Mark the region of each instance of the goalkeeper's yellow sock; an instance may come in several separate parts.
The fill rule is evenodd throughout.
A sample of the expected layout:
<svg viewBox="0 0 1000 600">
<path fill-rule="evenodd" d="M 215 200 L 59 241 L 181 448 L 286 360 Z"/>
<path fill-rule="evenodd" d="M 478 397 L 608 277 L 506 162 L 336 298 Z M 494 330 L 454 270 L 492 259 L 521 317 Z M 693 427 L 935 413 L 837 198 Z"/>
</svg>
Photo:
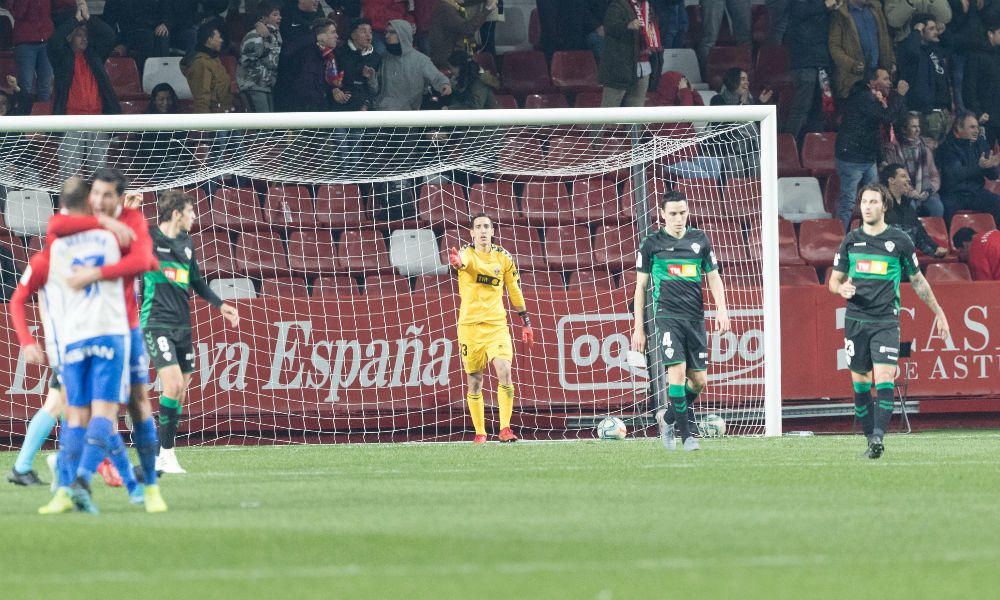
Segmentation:
<svg viewBox="0 0 1000 600">
<path fill-rule="evenodd" d="M 499 384 L 497 394 L 499 408 L 500 430 L 510 427 L 514 401 L 514 390 L 513 385 L 507 385 Z"/>
<path fill-rule="evenodd" d="M 469 410 L 475 429 L 476 435 L 486 435 L 485 422 L 485 409 L 483 397 L 481 393 L 477 394 L 468 393 L 467 400 Z"/>
</svg>

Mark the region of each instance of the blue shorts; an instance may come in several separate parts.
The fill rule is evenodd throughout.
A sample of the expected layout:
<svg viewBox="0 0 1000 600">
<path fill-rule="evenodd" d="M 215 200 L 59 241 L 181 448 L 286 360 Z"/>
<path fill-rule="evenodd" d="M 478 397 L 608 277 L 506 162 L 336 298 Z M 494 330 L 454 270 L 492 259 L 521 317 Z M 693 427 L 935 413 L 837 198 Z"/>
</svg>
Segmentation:
<svg viewBox="0 0 1000 600">
<path fill-rule="evenodd" d="M 149 358 L 146 351 L 142 333 L 140 328 L 137 327 L 130 330 L 129 365 L 130 385 L 148 385 L 150 381 L 149 378 Z"/>
<path fill-rule="evenodd" d="M 60 368 L 60 374 L 69 405 L 76 407 L 89 407 L 94 400 L 123 403 L 128 401 L 128 378 L 126 368 L 130 335 L 107 335 L 87 339 L 68 345 L 65 350 Z"/>
</svg>

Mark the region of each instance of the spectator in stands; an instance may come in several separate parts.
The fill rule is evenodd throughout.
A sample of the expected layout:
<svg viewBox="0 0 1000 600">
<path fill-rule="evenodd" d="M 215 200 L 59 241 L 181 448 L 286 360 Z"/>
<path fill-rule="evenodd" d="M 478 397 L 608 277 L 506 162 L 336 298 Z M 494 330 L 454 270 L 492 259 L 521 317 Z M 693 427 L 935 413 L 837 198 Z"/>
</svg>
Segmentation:
<svg viewBox="0 0 1000 600">
<path fill-rule="evenodd" d="M 495 78 L 487 75 L 473 58 L 462 50 L 455 50 L 449 58 L 449 69 L 452 74 L 451 79 L 453 93 L 449 97 L 450 103 L 443 107 L 460 110 L 492 109 L 497 107 L 497 101 L 495 95 L 498 86 Z"/>
<path fill-rule="evenodd" d="M 104 6 L 103 18 L 117 33 L 115 54 L 121 56 L 134 54 L 140 73 L 144 70 L 146 58 L 168 56 L 170 47 L 170 34 L 169 27 L 170 15 L 168 3 L 163 0 L 108 0 Z"/>
<path fill-rule="evenodd" d="M 225 42 L 224 22 L 219 18 L 219 14 L 227 9 L 229 0 L 163 0 L 169 7 L 169 22 L 168 27 L 171 47 L 186 54 L 192 51 L 197 43 L 197 32 L 200 27 L 209 22 L 213 22 L 223 36 Z"/>
<path fill-rule="evenodd" d="M 937 24 L 943 26 L 948 24 L 952 17 L 952 10 L 948 0 L 883 0 L 883 8 L 887 24 L 895 33 L 894 41 L 898 43 L 906 39 L 918 21 L 914 17 L 927 15 Z"/>
<path fill-rule="evenodd" d="M 849 229 L 856 202 L 857 191 L 860 186 L 876 183 L 878 178 L 877 167 L 880 152 L 882 128 L 896 122 L 906 110 L 905 97 L 909 88 L 905 80 L 899 81 L 894 95 L 889 73 L 885 68 L 871 70 L 864 81 L 857 81 L 843 108 L 843 120 L 837 136 L 835 149 L 836 167 L 840 180 L 840 189 L 837 208 L 837 216 L 844 225 L 845 230 Z"/>
<path fill-rule="evenodd" d="M 273 89 L 277 79 L 279 58 L 282 46 L 282 39 L 279 29 L 282 18 L 280 4 L 277 0 L 265 0 L 257 5 L 257 20 L 253 29 L 244 36 L 241 46 L 238 68 L 236 73 L 237 85 L 244 105 L 250 112 L 274 112 Z"/>
<path fill-rule="evenodd" d="M 718 156 L 722 162 L 722 169 L 728 177 L 759 177 L 759 132 L 755 123 L 750 123 L 734 129 L 732 124 L 719 124 L 719 128 L 728 129 L 708 142 L 715 151 L 710 153 Z M 726 71 L 723 76 L 723 85 L 720 94 L 713 97 L 710 104 L 714 106 L 741 106 L 769 103 L 774 93 L 766 87 L 757 99 L 752 96 L 748 74 L 737 66 Z"/>
<path fill-rule="evenodd" d="M 291 86 L 288 99 L 287 110 L 305 112 L 318 112 L 330 110 L 335 104 L 346 104 L 350 97 L 342 88 L 343 74 L 338 67 L 334 51 L 338 38 L 335 22 L 321 17 L 312 24 L 311 29 L 313 36 L 311 40 L 300 37 L 287 47 L 287 57 L 292 70 L 290 78 Z"/>
<path fill-rule="evenodd" d="M 985 178 L 997 180 L 1000 163 L 1000 154 L 993 154 L 989 145 L 984 138 L 980 137 L 980 125 L 975 115 L 971 113 L 962 113 L 956 117 L 953 127 L 953 132 L 939 147 L 936 152 L 936 161 L 942 176 L 941 189 L 940 193 L 944 206 L 944 215 L 946 222 L 950 223 L 952 215 L 959 210 L 969 210 L 985 212 L 992 214 L 996 222 L 1000 222 L 1000 197 L 986 189 L 984 183 Z"/>
<path fill-rule="evenodd" d="M 292 110 L 286 105 L 291 99 L 291 91 L 295 84 L 291 74 L 297 72 L 299 67 L 289 62 L 289 49 L 293 47 L 298 48 L 303 47 L 297 42 L 311 43 L 316 39 L 310 27 L 316 20 L 323 17 L 318 0 L 286 0 L 285 7 L 282 11 L 282 18 L 280 26 L 280 32 L 282 39 L 282 50 L 279 56 L 279 63 L 276 83 L 273 88 L 275 109 L 279 111 Z"/>
<path fill-rule="evenodd" d="M 377 86 L 379 91 L 374 103 L 375 110 L 420 110 L 425 89 L 431 87 L 442 96 L 449 96 L 452 92 L 450 81 L 436 68 L 428 57 L 412 47 L 413 29 L 409 22 L 401 19 L 395 19 L 389 22 L 386 31 L 387 54 L 383 58 L 382 66 L 378 73 Z"/>
<path fill-rule="evenodd" d="M 910 195 L 920 216 L 943 216 L 944 210 L 939 194 L 940 184 L 940 175 L 934 160 L 933 152 L 921 134 L 920 115 L 914 112 L 908 112 L 895 127 L 895 140 L 888 143 L 883 150 L 883 159 L 886 164 L 897 163 L 904 166 L 912 183 Z M 911 89 L 906 99 L 913 93 Z"/>
<path fill-rule="evenodd" d="M 32 94 L 38 101 L 45 102 L 50 100 L 53 77 L 53 70 L 48 57 L 46 43 L 53 33 L 51 2 L 34 0 L 11 0 L 6 4 L 14 21 L 12 34 L 17 78 L 23 85 L 25 93 Z"/>
<path fill-rule="evenodd" d="M 462 50 L 469 54 L 476 49 L 475 35 L 491 13 L 497 6 L 497 0 L 485 0 L 485 3 L 475 3 L 465 0 L 440 0 L 432 14 L 428 37 L 430 58 L 439 69 L 447 69 L 449 65 L 449 58 L 453 50 Z"/>
<path fill-rule="evenodd" d="M 661 42 L 664 49 L 685 48 L 687 35 L 689 27 L 689 21 L 684 0 L 654 0 L 653 5 L 658 20 Z"/>
<path fill-rule="evenodd" d="M 985 44 L 968 56 L 965 71 L 963 90 L 964 103 L 968 110 L 976 114 L 985 128 L 986 137 L 989 147 L 993 147 L 1000 137 L 1000 17 L 985 24 Z"/>
<path fill-rule="evenodd" d="M 893 163 L 884 167 L 880 174 L 880 182 L 889 190 L 891 201 L 888 209 L 885 214 L 886 223 L 897 226 L 909 235 L 913 242 L 915 247 L 925 254 L 940 258 L 948 254 L 947 248 L 941 247 L 929 236 L 919 218 L 913 195 L 913 190 L 907 170 L 902 164 Z"/>
<path fill-rule="evenodd" d="M 907 98 L 908 107 L 920 114 L 921 128 L 925 135 L 939 143 L 950 130 L 952 117 L 951 111 L 952 103 L 951 85 L 949 78 L 949 61 L 939 42 L 939 26 L 932 16 L 927 14 L 920 14 L 913 17 L 913 29 L 909 36 L 897 45 L 896 53 L 899 67 L 898 76 L 908 82 L 911 88 Z"/>
<path fill-rule="evenodd" d="M 149 104 L 145 114 L 176 114 L 179 112 L 178 107 L 178 98 L 175 90 L 169 83 L 161 82 L 154 87 L 151 91 Z"/>
<path fill-rule="evenodd" d="M 338 110 L 369 110 L 372 106 L 372 102 L 377 92 L 377 74 L 381 61 L 372 44 L 372 30 L 370 21 L 364 18 L 354 18 L 349 25 L 349 38 L 347 43 L 336 49 L 335 54 L 337 63 L 344 75 L 342 89 L 349 97 L 347 102 L 334 106 Z"/>
<path fill-rule="evenodd" d="M 81 5 L 87 6 L 86 0 L 52 0 L 51 4 L 52 18 L 53 23 L 57 27 L 67 20 L 74 19 L 81 9 Z"/>
<path fill-rule="evenodd" d="M 213 24 L 208 23 L 199 27 L 195 49 L 181 60 L 180 67 L 188 82 L 192 95 L 194 113 L 223 113 L 232 111 L 231 80 L 220 58 L 220 53 L 223 41 L 221 33 Z"/>
<path fill-rule="evenodd" d="M 707 66 L 710 52 L 715 45 L 721 25 L 724 10 L 728 15 L 731 30 L 738 45 L 751 45 L 751 0 L 700 0 L 702 15 L 702 34 L 697 49 L 699 61 L 703 69 Z"/>
<path fill-rule="evenodd" d="M 115 35 L 112 29 L 97 17 L 92 17 L 84 4 L 76 18 L 65 21 L 56 28 L 48 43 L 48 54 L 54 72 L 53 115 L 80 115 L 119 114 L 121 110 L 118 100 L 105 68 L 105 62 L 114 48 Z M 110 138 L 105 132 L 68 132 L 63 137 L 57 150 L 61 179 L 82 173 L 89 173 L 104 165 Z"/>
<path fill-rule="evenodd" d="M 688 80 L 682 73 L 675 71 L 668 71 L 662 74 L 656 91 L 663 105 L 668 106 L 703 106 L 704 102 L 697 90 L 692 89 Z"/>
<path fill-rule="evenodd" d="M 829 47 L 830 12 L 839 9 L 843 0 L 790 0 L 788 4 L 788 26 L 783 40 L 789 51 L 791 75 L 795 90 L 789 115 L 782 130 L 800 139 L 807 130 L 811 117 L 817 118 L 821 112 L 833 112 L 830 84 L 831 62 Z M 821 83 L 821 70 L 826 84 L 826 90 Z"/>
<path fill-rule="evenodd" d="M 599 80 L 603 87 L 601 107 L 616 107 L 623 106 L 639 107 L 644 106 L 652 68 L 650 61 L 652 53 L 661 51 L 659 34 L 649 0 L 613 0 L 609 6 L 604 18 L 605 41 L 599 68 Z"/>
<path fill-rule="evenodd" d="M 1000 281 L 1000 232 L 994 230 L 978 233 L 969 227 L 962 227 L 953 236 L 953 245 L 959 252 L 960 259 L 968 264 L 971 273 L 974 280 L 979 281 L 985 280 Z"/>
<path fill-rule="evenodd" d="M 854 87 L 867 73 L 876 69 L 884 69 L 891 74 L 895 69 L 895 60 L 892 43 L 882 9 L 877 0 L 848 0 L 832 13 L 830 22 L 829 43 L 829 50 L 835 66 L 834 77 L 834 89 L 838 98 L 848 98 Z M 874 173 L 870 181 L 874 182 L 875 178 Z"/>
<path fill-rule="evenodd" d="M 536 0 L 539 21 L 542 49 L 548 56 L 557 51 L 565 51 L 589 49 L 593 52 L 597 61 L 601 62 L 606 32 L 603 24 L 610 0 Z"/>
<path fill-rule="evenodd" d="M 32 107 L 32 95 L 24 90 L 19 86 L 18 79 L 13 75 L 8 74 L 6 77 L 7 90 L 0 90 L 0 117 L 5 116 L 15 116 L 30 115 Z"/>
<path fill-rule="evenodd" d="M 965 67 L 967 56 L 982 44 L 983 35 L 981 18 L 982 10 L 986 3 L 966 0 L 949 0 L 952 16 L 951 20 L 940 36 L 942 45 L 946 48 L 950 55 L 951 61 L 951 72 L 955 110 L 962 111 L 967 109 L 963 97 L 963 87 Z"/>
<path fill-rule="evenodd" d="M 376 53 L 383 56 L 386 52 L 389 24 L 393 19 L 406 20 L 412 27 L 415 22 L 409 10 L 409 0 L 361 0 L 362 15 L 369 19 L 372 23 L 373 33 L 373 43 Z"/>
</svg>

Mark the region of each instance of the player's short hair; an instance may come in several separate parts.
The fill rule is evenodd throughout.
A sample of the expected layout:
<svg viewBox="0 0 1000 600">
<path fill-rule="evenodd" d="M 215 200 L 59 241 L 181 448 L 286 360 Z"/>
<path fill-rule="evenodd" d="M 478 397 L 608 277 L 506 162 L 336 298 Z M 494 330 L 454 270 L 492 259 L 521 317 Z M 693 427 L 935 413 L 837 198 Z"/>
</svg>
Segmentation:
<svg viewBox="0 0 1000 600">
<path fill-rule="evenodd" d="M 687 201 L 686 196 L 681 192 L 677 190 L 670 190 L 665 192 L 664 192 L 660 199 L 660 210 L 665 209 L 667 203 L 672 202 Z"/>
<path fill-rule="evenodd" d="M 966 121 L 970 118 L 977 119 L 976 115 L 972 111 L 963 110 L 956 113 L 952 126 L 952 132 L 956 133 L 963 129 Z"/>
<path fill-rule="evenodd" d="M 886 212 L 889 208 L 890 194 L 887 188 L 882 183 L 874 183 L 863 186 L 858 192 L 857 199 L 857 203 L 859 206 L 863 195 L 866 191 L 873 191 L 878 192 L 881 196 L 883 208 Z"/>
<path fill-rule="evenodd" d="M 77 210 L 86 209 L 88 205 L 88 199 L 90 187 L 81 177 L 73 176 L 64 181 L 60 191 L 59 200 L 60 207 L 71 210 Z"/>
<path fill-rule="evenodd" d="M 901 169 L 905 170 L 905 168 L 902 164 L 896 163 L 890 163 L 881 169 L 879 177 L 880 183 L 884 186 L 888 186 L 889 179 L 896 177 L 897 172 Z"/>
<path fill-rule="evenodd" d="M 328 27 L 332 26 L 336 29 L 336 22 L 330 19 L 323 17 L 325 18 L 317 18 L 311 22 L 310 27 L 313 35 L 317 35 L 327 30 Z"/>
<path fill-rule="evenodd" d="M 971 242 L 972 238 L 977 234 L 974 229 L 967 227 L 962 227 L 955 232 L 952 240 L 955 248 L 960 248 L 966 244 Z"/>
<path fill-rule="evenodd" d="M 193 205 L 194 201 L 190 196 L 180 190 L 174 189 L 169 189 L 160 193 L 157 201 L 158 223 L 169 222 L 172 218 L 174 211 L 183 212 L 188 205 Z"/>
<path fill-rule="evenodd" d="M 122 172 L 117 169 L 111 168 L 100 168 L 95 171 L 93 178 L 93 182 L 102 181 L 110 183 L 115 186 L 116 192 L 119 196 L 125 193 L 128 183 L 128 179 Z"/>
<path fill-rule="evenodd" d="M 278 0 L 264 0 L 259 4 L 256 16 L 259 21 L 267 17 L 275 11 L 281 11 L 283 3 Z"/>
<path fill-rule="evenodd" d="M 489 219 L 492 226 L 494 224 L 494 220 L 491 215 L 484 212 L 480 212 L 475 214 L 470 218 L 469 225 L 471 230 L 474 226 L 476 220 L 484 217 Z"/>
</svg>

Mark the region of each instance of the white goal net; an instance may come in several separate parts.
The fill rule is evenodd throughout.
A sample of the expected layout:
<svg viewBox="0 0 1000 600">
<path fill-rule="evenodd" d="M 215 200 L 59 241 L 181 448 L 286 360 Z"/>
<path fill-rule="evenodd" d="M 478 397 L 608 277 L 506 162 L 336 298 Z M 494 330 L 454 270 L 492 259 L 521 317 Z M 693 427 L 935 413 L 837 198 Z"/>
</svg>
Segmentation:
<svg viewBox="0 0 1000 600">
<path fill-rule="evenodd" d="M 237 306 L 243 320 L 238 330 L 226 327 L 221 316 L 199 299 L 193 305 L 196 372 L 181 414 L 180 443 L 259 441 L 325 442 L 464 439 L 472 429 L 465 403 L 466 383 L 456 342 L 457 288 L 447 265 L 447 248 L 469 242 L 469 216 L 484 211 L 497 222 L 496 242 L 514 255 L 536 336 L 534 348 L 524 348 L 514 327 L 514 427 L 521 437 L 539 439 L 590 437 L 595 423 L 609 414 L 624 419 L 635 436 L 654 433 L 652 414 L 666 399 L 665 379 L 654 344 L 645 370 L 625 362 L 631 333 L 636 250 L 643 235 L 656 230 L 658 197 L 667 189 L 681 190 L 689 200 L 692 223 L 711 237 L 726 286 L 733 331 L 718 336 L 711 331 L 714 305 L 706 292 L 709 339 L 708 388 L 693 405 L 698 418 L 714 412 L 728 421 L 728 434 L 780 434 L 775 137 L 773 107 L 391 113 L 4 118 L 0 124 L 0 184 L 6 189 L 0 243 L 18 273 L 41 244 L 57 190 L 66 176 L 104 166 L 119 168 L 144 195 L 143 210 L 155 228 L 157 191 L 180 187 L 194 198 L 197 217 L 192 233 L 201 271 L 218 293 Z M 45 394 L 46 372 L 24 361 L 9 323 L 0 337 L 0 443 L 18 438 Z M 496 379 L 488 372 L 484 386 L 488 430 L 497 433 Z"/>
</svg>

